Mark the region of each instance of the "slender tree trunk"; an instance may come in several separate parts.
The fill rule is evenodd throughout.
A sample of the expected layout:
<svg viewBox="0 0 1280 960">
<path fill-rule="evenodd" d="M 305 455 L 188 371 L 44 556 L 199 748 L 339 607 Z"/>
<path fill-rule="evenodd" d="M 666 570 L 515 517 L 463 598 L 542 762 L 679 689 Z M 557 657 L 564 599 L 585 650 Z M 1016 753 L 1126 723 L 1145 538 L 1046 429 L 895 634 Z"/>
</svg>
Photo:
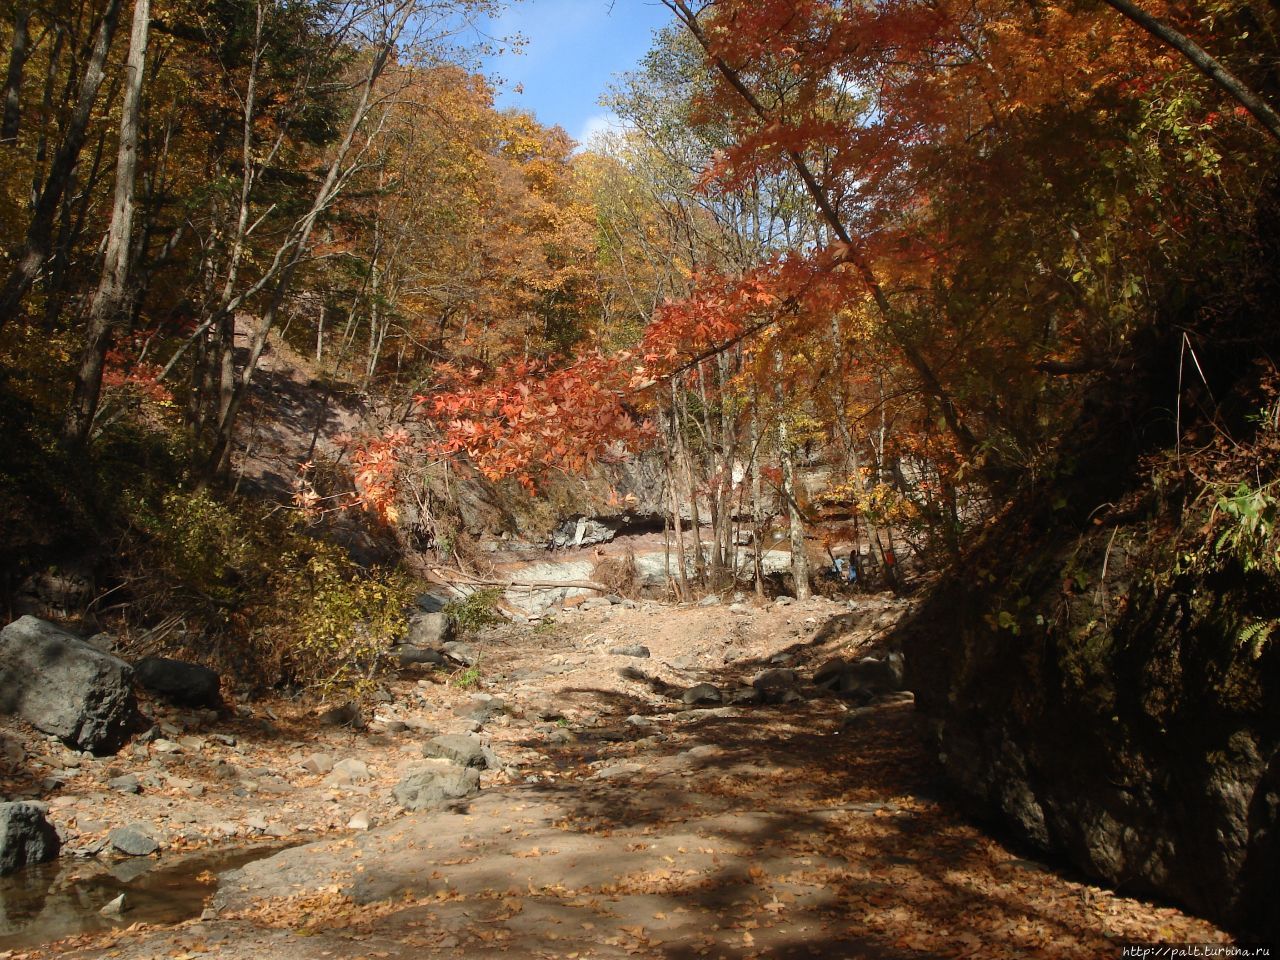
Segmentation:
<svg viewBox="0 0 1280 960">
<path fill-rule="evenodd" d="M 687 577 L 687 566 L 684 545 L 680 501 L 677 490 L 676 473 L 671 441 L 664 429 L 663 434 L 663 452 L 668 484 L 668 490 L 671 513 L 671 522 L 675 541 L 677 570 L 675 580 L 679 600 L 684 603 L 689 597 Z M 677 420 L 673 409 L 672 414 L 672 430 L 677 429 Z"/>
<path fill-rule="evenodd" d="M 760 446 L 760 434 L 757 409 L 753 410 L 750 427 L 752 450 L 751 475 L 751 496 L 754 576 L 756 596 L 760 598 L 765 596 L 763 574 L 763 499 Z"/>
<path fill-rule="evenodd" d="M 99 284 L 91 302 L 86 342 L 75 381 L 73 397 L 63 425 L 64 440 L 72 447 L 82 446 L 89 436 L 99 400 L 105 359 L 128 297 L 127 292 L 133 245 L 133 229 L 138 152 L 150 13 L 150 0 L 135 0 L 120 125 L 112 214 Z"/>
<path fill-rule="evenodd" d="M 791 569 L 797 599 L 806 600 L 812 595 L 806 546 L 804 520 L 799 508 L 798 495 L 795 479 L 794 454 L 791 447 L 785 412 L 782 408 L 781 380 L 783 371 L 782 353 L 776 353 L 775 366 L 779 376 L 779 407 L 778 428 L 779 454 L 782 470 L 784 486 L 783 492 L 789 519 L 791 554 Z"/>
<path fill-rule="evenodd" d="M 21 92 L 26 61 L 29 55 L 31 6 L 24 0 L 19 0 L 15 8 L 10 56 L 3 94 L 3 115 L 0 121 L 0 145 L 15 144 L 20 129 L 21 109 Z"/>
<path fill-rule="evenodd" d="M 119 17 L 120 0 L 107 0 L 107 6 L 96 30 L 90 56 L 79 86 L 74 108 L 68 118 L 63 137 L 50 165 L 49 173 L 35 203 L 22 245 L 15 252 L 12 259 L 13 265 L 0 293 L 0 328 L 16 315 L 24 297 L 45 264 L 51 251 L 53 222 L 85 141 L 98 93 L 105 76 L 105 65 Z"/>
</svg>

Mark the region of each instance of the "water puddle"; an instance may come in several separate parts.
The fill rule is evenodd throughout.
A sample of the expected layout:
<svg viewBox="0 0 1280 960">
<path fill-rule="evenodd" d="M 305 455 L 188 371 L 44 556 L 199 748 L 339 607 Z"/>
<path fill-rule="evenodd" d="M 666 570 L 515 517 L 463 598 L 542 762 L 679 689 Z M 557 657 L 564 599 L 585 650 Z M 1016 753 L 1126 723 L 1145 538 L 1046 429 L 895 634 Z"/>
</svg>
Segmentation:
<svg viewBox="0 0 1280 960">
<path fill-rule="evenodd" d="M 173 924 L 198 916 L 217 887 L 217 875 L 278 852 L 292 844 L 273 843 L 157 860 L 146 858 L 117 861 L 63 859 L 27 868 L 0 879 L 0 951 L 35 947 L 60 938 L 143 922 L 153 924 Z M 124 892 L 128 908 L 122 916 L 113 918 L 102 916 L 100 909 Z"/>
</svg>

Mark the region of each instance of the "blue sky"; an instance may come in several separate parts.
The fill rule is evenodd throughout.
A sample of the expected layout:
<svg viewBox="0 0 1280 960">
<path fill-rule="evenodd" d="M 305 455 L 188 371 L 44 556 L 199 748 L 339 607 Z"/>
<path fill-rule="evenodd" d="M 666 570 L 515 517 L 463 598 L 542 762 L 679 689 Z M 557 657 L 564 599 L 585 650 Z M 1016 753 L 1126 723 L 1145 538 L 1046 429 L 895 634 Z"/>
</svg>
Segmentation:
<svg viewBox="0 0 1280 960">
<path fill-rule="evenodd" d="M 528 40 L 521 54 L 490 58 L 486 69 L 506 80 L 497 97 L 500 106 L 530 110 L 546 125 L 558 124 L 577 140 L 584 141 L 594 132 L 607 127 L 612 119 L 597 102 L 615 74 L 633 69 L 650 47 L 652 32 L 670 22 L 671 12 L 657 0 L 521 0 L 511 3 L 505 13 L 490 24 L 489 29 L 495 38 L 519 33 Z"/>
</svg>

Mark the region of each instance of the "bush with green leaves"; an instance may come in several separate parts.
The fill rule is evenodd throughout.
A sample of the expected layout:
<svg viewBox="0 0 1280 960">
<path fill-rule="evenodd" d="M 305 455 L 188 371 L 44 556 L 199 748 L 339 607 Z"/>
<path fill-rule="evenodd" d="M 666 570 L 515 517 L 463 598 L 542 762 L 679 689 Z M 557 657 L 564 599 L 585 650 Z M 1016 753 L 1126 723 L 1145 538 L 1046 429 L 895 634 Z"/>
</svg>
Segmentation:
<svg viewBox="0 0 1280 960">
<path fill-rule="evenodd" d="M 473 632 L 487 626 L 501 622 L 503 618 L 496 608 L 502 597 L 501 590 L 494 588 L 485 588 L 474 591 L 464 598 L 446 604 L 444 610 L 462 632 Z"/>
</svg>

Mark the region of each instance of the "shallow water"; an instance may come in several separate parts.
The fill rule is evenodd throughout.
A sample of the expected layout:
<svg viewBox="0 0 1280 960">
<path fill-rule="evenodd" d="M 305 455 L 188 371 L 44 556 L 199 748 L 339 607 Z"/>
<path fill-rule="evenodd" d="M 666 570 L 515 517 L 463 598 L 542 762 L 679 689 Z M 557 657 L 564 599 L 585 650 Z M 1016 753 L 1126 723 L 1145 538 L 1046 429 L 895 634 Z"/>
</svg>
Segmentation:
<svg viewBox="0 0 1280 960">
<path fill-rule="evenodd" d="M 217 875 L 278 852 L 290 844 L 276 843 L 158 859 L 140 858 L 119 861 L 63 859 L 30 867 L 0 879 L 0 950 L 28 948 L 73 935 L 143 922 L 155 924 L 177 923 L 198 916 L 217 887 Z M 123 892 L 126 896 L 127 910 L 121 917 L 102 917 L 100 909 Z"/>
</svg>

